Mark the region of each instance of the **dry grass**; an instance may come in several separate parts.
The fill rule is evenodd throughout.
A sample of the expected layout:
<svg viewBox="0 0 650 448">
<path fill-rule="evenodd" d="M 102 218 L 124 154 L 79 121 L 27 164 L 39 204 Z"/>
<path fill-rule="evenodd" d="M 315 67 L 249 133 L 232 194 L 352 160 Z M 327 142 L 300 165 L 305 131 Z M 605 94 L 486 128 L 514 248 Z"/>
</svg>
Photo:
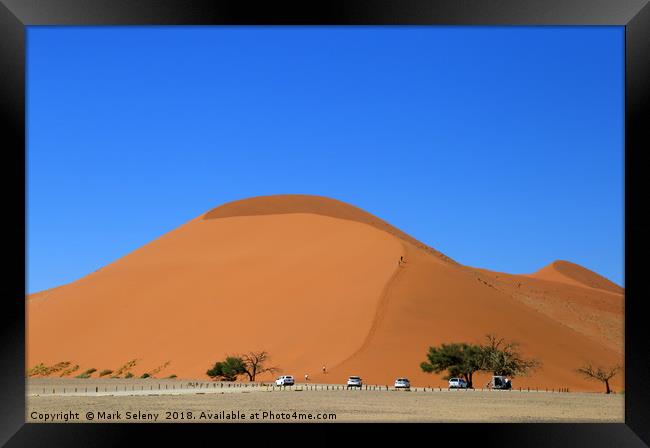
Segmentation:
<svg viewBox="0 0 650 448">
<path fill-rule="evenodd" d="M 49 376 L 60 371 L 68 368 L 72 364 L 68 361 L 63 361 L 48 367 L 42 363 L 40 363 L 28 370 L 28 377 L 41 376 Z"/>
<path fill-rule="evenodd" d="M 134 359 L 127 362 L 115 371 L 113 376 L 111 377 L 114 378 L 118 378 L 122 375 L 124 375 L 128 374 L 131 369 L 137 365 L 138 359 Z"/>
</svg>

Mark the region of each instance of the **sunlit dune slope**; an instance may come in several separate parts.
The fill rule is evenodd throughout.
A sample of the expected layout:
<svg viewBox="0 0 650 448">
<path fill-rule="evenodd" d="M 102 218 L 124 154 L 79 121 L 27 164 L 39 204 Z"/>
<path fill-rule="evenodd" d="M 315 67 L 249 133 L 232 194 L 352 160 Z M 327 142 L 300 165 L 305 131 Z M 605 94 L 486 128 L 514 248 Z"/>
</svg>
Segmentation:
<svg viewBox="0 0 650 448">
<path fill-rule="evenodd" d="M 619 294 L 623 294 L 623 289 L 619 286 L 607 279 L 592 271 L 581 266 L 567 261 L 557 260 L 531 275 L 533 277 L 545 280 L 560 282 L 580 286 L 585 286 Z"/>
<path fill-rule="evenodd" d="M 390 384 L 398 376 L 409 376 L 415 385 L 443 385 L 442 375 L 423 374 L 419 367 L 429 346 L 443 342 L 482 342 L 486 333 L 495 333 L 520 343 L 524 354 L 539 358 L 544 366 L 530 377 L 517 379 L 514 385 L 599 390 L 600 384 L 586 382 L 574 370 L 587 359 L 605 364 L 622 363 L 622 290 L 614 291 L 609 284 L 584 277 L 580 267 L 555 268 L 571 282 L 545 276 L 516 276 L 463 266 L 363 210 L 333 199 L 299 195 L 283 195 L 247 199 L 218 207 L 77 282 L 32 295 L 28 300 L 28 367 L 65 361 L 80 365 L 79 371 L 89 368 L 116 370 L 132 358 L 139 361 L 132 371 L 137 376 L 170 362 L 156 376 L 176 375 L 186 378 L 204 378 L 208 366 L 228 354 L 264 349 L 272 355 L 271 362 L 300 380 L 307 372 L 313 381 L 340 382 L 353 373 L 372 383 Z M 622 387 L 621 376 L 614 381 L 614 388 Z M 328 373 L 319 373 L 324 364 Z M 397 263 L 403 255 L 407 263 Z"/>
</svg>

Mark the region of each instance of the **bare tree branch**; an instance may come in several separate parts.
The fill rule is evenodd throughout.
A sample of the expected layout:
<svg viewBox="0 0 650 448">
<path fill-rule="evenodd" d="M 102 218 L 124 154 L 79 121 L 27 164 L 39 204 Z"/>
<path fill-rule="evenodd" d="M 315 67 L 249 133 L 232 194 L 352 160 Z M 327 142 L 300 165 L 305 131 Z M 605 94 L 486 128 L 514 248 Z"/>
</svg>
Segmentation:
<svg viewBox="0 0 650 448">
<path fill-rule="evenodd" d="M 615 376 L 621 369 L 621 365 L 616 365 L 607 367 L 603 366 L 598 366 L 594 367 L 591 361 L 579 368 L 575 370 L 581 374 L 588 379 L 597 380 L 603 382 L 606 388 L 606 394 L 609 394 L 611 392 L 609 384 L 609 380 Z"/>
<path fill-rule="evenodd" d="M 265 367 L 264 364 L 269 358 L 268 352 L 264 351 L 252 351 L 240 356 L 244 364 L 244 369 L 249 378 L 250 381 L 255 381 L 257 375 L 267 372 L 270 373 L 274 373 L 280 371 L 279 367 L 273 366 Z"/>
</svg>

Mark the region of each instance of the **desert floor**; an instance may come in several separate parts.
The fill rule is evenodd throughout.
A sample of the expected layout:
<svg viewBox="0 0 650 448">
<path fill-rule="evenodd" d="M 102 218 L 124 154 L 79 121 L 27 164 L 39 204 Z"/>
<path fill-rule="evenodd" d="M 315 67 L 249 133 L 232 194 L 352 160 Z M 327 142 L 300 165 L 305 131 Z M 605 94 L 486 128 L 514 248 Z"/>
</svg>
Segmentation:
<svg viewBox="0 0 650 448">
<path fill-rule="evenodd" d="M 347 390 L 343 388 L 332 390 L 333 386 L 299 385 L 283 390 L 266 386 L 221 388 L 203 384 L 199 388 L 182 381 L 136 380 L 84 380 L 60 382 L 44 380 L 29 382 L 26 421 L 34 422 L 52 421 L 109 422 L 354 422 L 624 422 L 624 395 L 617 394 L 529 391 L 502 391 L 426 389 L 419 388 L 409 391 L 396 391 L 391 389 Z"/>
</svg>

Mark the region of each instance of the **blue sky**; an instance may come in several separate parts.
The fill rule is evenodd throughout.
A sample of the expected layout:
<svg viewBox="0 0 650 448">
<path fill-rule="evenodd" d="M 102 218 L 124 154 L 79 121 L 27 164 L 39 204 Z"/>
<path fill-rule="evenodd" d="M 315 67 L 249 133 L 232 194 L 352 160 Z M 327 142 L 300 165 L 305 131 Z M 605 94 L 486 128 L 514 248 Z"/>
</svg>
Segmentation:
<svg viewBox="0 0 650 448">
<path fill-rule="evenodd" d="M 27 289 L 33 292 L 76 280 L 222 203 L 255 195 L 297 193 L 329 196 L 360 206 L 464 264 L 513 273 L 530 273 L 556 259 L 573 260 L 623 285 L 624 200 L 624 28 L 618 27 L 104 27 L 29 27 L 27 35 L 27 166 Z"/>
</svg>

